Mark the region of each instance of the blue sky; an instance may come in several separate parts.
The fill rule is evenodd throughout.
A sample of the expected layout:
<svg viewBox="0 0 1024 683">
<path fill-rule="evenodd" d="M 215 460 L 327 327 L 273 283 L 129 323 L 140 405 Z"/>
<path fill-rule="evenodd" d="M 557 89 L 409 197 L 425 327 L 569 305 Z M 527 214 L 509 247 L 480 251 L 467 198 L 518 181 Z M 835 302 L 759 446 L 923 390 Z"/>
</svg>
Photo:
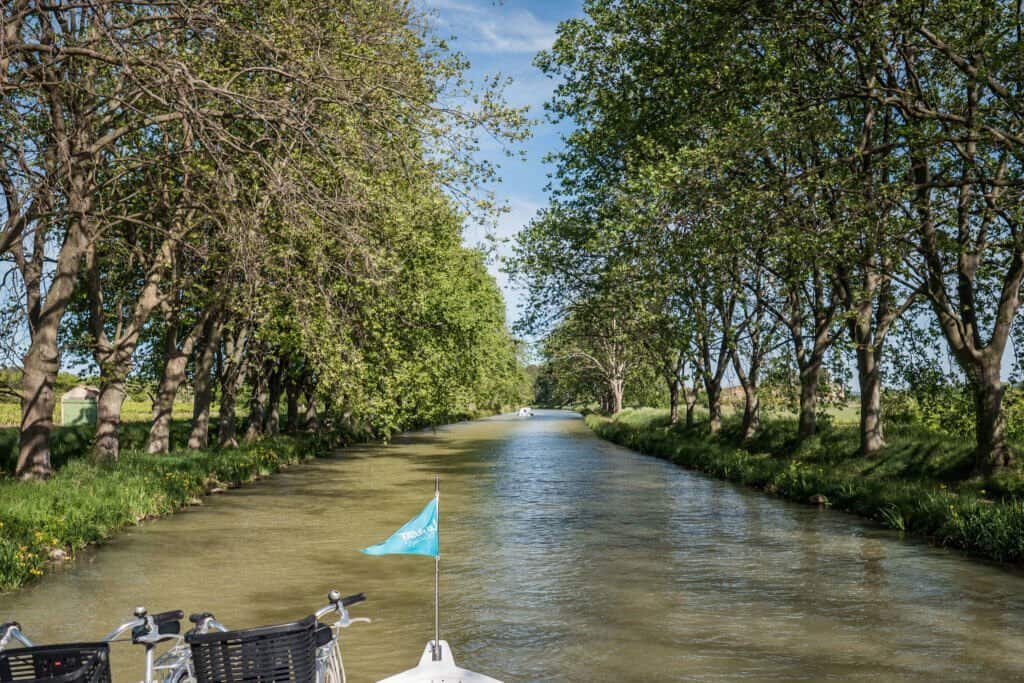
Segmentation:
<svg viewBox="0 0 1024 683">
<path fill-rule="evenodd" d="M 446 39 L 453 37 L 452 47 L 465 55 L 472 64 L 468 76 L 479 83 L 487 75 L 499 73 L 513 81 L 506 91 L 506 99 L 513 106 L 530 106 L 530 118 L 542 120 L 534 127 L 531 139 L 524 144 L 526 160 L 507 158 L 497 150 L 485 150 L 480 153 L 499 165 L 500 182 L 493 188 L 498 198 L 507 204 L 509 212 L 501 217 L 494 237 L 506 240 L 512 238 L 546 202 L 545 187 L 551 167 L 543 161 L 545 155 L 558 149 L 565 126 L 556 127 L 545 120 L 543 106 L 552 94 L 554 83 L 532 64 L 536 52 L 551 47 L 558 22 L 582 14 L 582 1 L 576 0 L 421 0 L 424 7 L 431 13 L 436 35 Z M 507 276 L 500 272 L 500 258 L 511 250 L 506 243 L 497 250 L 497 257 L 490 267 L 504 293 L 509 323 L 515 322 L 523 295 L 511 287 Z M 464 237 L 467 244 L 476 245 L 486 238 L 485 229 L 468 223 Z"/>
</svg>

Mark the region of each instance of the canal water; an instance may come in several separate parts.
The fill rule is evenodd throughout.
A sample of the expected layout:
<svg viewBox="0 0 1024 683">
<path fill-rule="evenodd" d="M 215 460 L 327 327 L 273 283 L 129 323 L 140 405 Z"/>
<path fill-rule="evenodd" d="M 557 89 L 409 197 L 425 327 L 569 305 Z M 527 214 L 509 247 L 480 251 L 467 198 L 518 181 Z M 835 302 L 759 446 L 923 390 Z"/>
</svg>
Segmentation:
<svg viewBox="0 0 1024 683">
<path fill-rule="evenodd" d="M 433 560 L 416 556 L 365 557 L 357 549 L 383 540 L 429 502 L 435 472 L 441 476 L 442 630 L 460 664 L 510 682 L 541 681 L 899 680 L 928 681 L 1012 680 L 1024 677 L 1024 576 L 908 540 L 847 515 L 789 503 L 698 475 L 596 439 L 574 412 L 540 411 L 532 419 L 504 416 L 403 436 L 390 445 L 353 448 L 226 494 L 207 498 L 205 506 L 135 528 L 27 589 L 0 597 L 0 620 L 17 619 L 38 643 L 99 638 L 143 603 L 151 610 L 213 611 L 226 625 L 239 628 L 293 620 L 320 608 L 329 589 L 369 594 L 352 612 L 374 620 L 343 632 L 349 681 L 371 681 L 414 665 L 432 632 Z M 115 681 L 141 680 L 141 650 L 127 644 L 114 646 Z"/>
</svg>

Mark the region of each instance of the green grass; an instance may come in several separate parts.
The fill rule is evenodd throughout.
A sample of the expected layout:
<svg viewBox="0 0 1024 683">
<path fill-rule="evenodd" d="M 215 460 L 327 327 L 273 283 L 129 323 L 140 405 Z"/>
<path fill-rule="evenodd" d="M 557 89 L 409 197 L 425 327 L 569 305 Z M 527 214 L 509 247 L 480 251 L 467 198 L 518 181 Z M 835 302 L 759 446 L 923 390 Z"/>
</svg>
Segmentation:
<svg viewBox="0 0 1024 683">
<path fill-rule="evenodd" d="M 20 404 L 16 403 L 0 403 L 0 426 L 17 426 L 21 419 Z"/>
<path fill-rule="evenodd" d="M 92 425 L 61 426 L 54 427 L 51 439 L 51 462 L 56 469 L 62 467 L 71 459 L 87 454 L 91 446 L 95 431 Z M 140 449 L 144 447 L 152 417 L 152 406 L 150 402 L 136 401 L 126 401 L 122 407 L 121 444 L 122 449 Z M 18 430 L 17 425 L 20 421 L 20 408 L 17 404 L 0 403 L 0 477 L 13 474 L 17 462 Z M 171 443 L 184 445 L 189 433 L 192 414 L 192 402 L 175 402 L 171 432 Z M 216 428 L 216 418 L 212 419 L 211 434 Z M 60 411 L 59 402 L 55 415 L 59 423 Z M 215 405 L 211 411 L 214 416 L 218 413 Z"/>
<path fill-rule="evenodd" d="M 858 401 L 854 400 L 840 405 L 832 405 L 824 407 L 821 412 L 833 425 L 850 425 L 855 426 L 859 424 L 860 405 Z M 763 418 L 782 420 L 796 420 L 798 413 L 794 410 L 780 407 L 774 409 L 762 406 L 761 413 Z M 722 402 L 723 416 L 727 419 L 731 417 L 738 419 L 742 417 L 744 407 L 742 399 Z M 664 417 L 665 425 L 668 420 L 668 409 L 643 407 L 626 408 L 622 413 L 644 411 L 659 411 Z M 708 415 L 707 406 L 699 402 L 694 411 L 695 419 L 700 420 L 706 420 Z M 595 412 L 599 409 L 596 403 L 589 406 L 580 406 L 576 408 L 586 412 Z M 680 406 L 680 418 L 685 420 L 685 406 Z"/>
<path fill-rule="evenodd" d="M 972 444 L 911 425 L 889 425 L 886 448 L 880 456 L 868 459 L 859 456 L 857 427 L 835 424 L 801 445 L 795 440 L 796 426 L 792 420 L 768 419 L 755 439 L 739 446 L 739 423 L 728 419 L 719 437 L 709 435 L 704 424 L 693 428 L 669 427 L 667 410 L 640 409 L 623 411 L 613 420 L 589 414 L 586 423 L 601 437 L 627 447 L 723 478 L 806 503 L 813 495 L 825 495 L 830 506 L 877 520 L 885 526 L 925 536 L 938 545 L 958 548 L 996 561 L 1024 562 L 1024 473 L 1017 467 L 991 478 L 972 477 Z"/>
<path fill-rule="evenodd" d="M 118 462 L 110 465 L 94 465 L 84 459 L 73 459 L 46 482 L 23 483 L 12 479 L 0 480 L 0 591 L 12 590 L 43 574 L 51 551 L 59 549 L 72 554 L 90 544 L 101 542 L 120 530 L 143 520 L 172 513 L 215 486 L 237 485 L 277 471 L 282 465 L 298 462 L 312 453 L 324 452 L 326 448 L 312 440 L 278 437 L 224 451 L 173 451 L 170 455 L 152 456 L 136 451 L 124 452 Z"/>
</svg>

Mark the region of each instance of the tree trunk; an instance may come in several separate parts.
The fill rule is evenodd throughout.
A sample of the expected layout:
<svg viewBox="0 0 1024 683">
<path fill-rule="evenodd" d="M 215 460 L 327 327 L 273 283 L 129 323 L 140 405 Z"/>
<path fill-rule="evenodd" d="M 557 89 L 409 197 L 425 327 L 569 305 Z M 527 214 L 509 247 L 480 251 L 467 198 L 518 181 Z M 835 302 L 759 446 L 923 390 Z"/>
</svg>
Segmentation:
<svg viewBox="0 0 1024 683">
<path fill-rule="evenodd" d="M 222 382 L 219 411 L 219 422 L 218 443 L 221 448 L 237 446 L 236 433 L 236 421 L 235 412 L 237 389 L 235 382 Z"/>
<path fill-rule="evenodd" d="M 238 354 L 232 359 L 233 354 L 228 353 L 229 348 L 238 340 L 232 340 L 232 344 L 226 345 L 226 367 L 221 380 L 221 396 L 219 412 L 219 426 L 218 443 L 221 448 L 235 447 L 238 445 L 236 437 L 237 422 L 236 417 L 236 405 L 237 393 L 243 383 L 247 361 L 245 357 Z"/>
<path fill-rule="evenodd" d="M 287 415 L 286 428 L 288 433 L 296 433 L 299 429 L 299 400 L 300 390 L 296 383 L 292 382 L 288 382 L 286 386 L 287 406 Z"/>
<path fill-rule="evenodd" d="M 194 390 L 193 422 L 188 441 L 188 448 L 193 449 L 207 448 L 209 441 L 209 419 L 214 387 L 213 366 L 223 327 L 220 320 L 212 316 L 204 327 L 204 344 L 196 360 Z"/>
<path fill-rule="evenodd" d="M 816 423 L 818 384 L 820 372 L 820 364 L 813 363 L 800 370 L 800 386 L 798 438 L 803 439 L 813 437 L 816 433 Z"/>
<path fill-rule="evenodd" d="M 1006 439 L 1006 420 L 1001 406 L 1005 388 L 1000 379 L 1000 370 L 997 364 L 985 363 L 972 381 L 975 402 L 976 418 L 976 469 L 979 473 L 990 474 L 995 470 L 1012 464 L 1013 458 Z"/>
<path fill-rule="evenodd" d="M 176 334 L 168 334 L 167 358 L 164 370 L 153 406 L 153 420 L 147 442 L 147 452 L 151 454 L 167 453 L 170 449 L 171 429 L 174 403 L 178 389 L 185 379 L 188 354 L 182 353 L 174 342 Z"/>
<path fill-rule="evenodd" d="M 244 439 L 248 442 L 258 439 L 262 434 L 267 405 L 269 401 L 265 369 L 268 365 L 264 363 L 262 367 L 258 366 L 254 368 L 250 378 L 252 383 L 252 394 L 250 398 L 248 422 Z"/>
<path fill-rule="evenodd" d="M 60 323 L 73 294 L 88 239 L 84 218 L 72 221 L 58 257 L 53 278 L 46 292 L 44 304 L 41 293 L 43 245 L 36 244 L 39 253 L 33 253 L 32 263 L 22 268 L 28 300 L 28 313 L 31 341 L 23 361 L 23 373 L 21 391 L 21 421 L 19 433 L 19 450 L 16 474 L 20 479 L 45 479 L 52 474 L 49 440 L 53 427 L 53 413 L 55 405 L 54 387 L 60 366 L 60 351 L 57 338 Z M 73 215 L 86 216 L 92 205 L 82 189 L 84 178 L 76 174 L 71 179 L 75 190 L 69 200 L 69 210 Z M 38 242 L 46 235 L 40 230 Z"/>
<path fill-rule="evenodd" d="M 101 377 L 100 392 L 97 401 L 97 418 L 93 458 L 97 462 L 112 462 L 117 460 L 119 456 L 119 428 L 122 408 L 126 395 L 125 379 L 128 368 L 124 365 L 111 369 L 107 377 Z"/>
<path fill-rule="evenodd" d="M 95 245 L 87 251 L 85 280 L 90 312 L 89 323 L 93 338 L 93 356 L 100 369 L 100 395 L 98 399 L 96 435 L 92 456 L 96 462 L 116 461 L 119 455 L 119 428 L 122 408 L 126 393 L 125 384 L 132 367 L 132 358 L 142 331 L 152 312 L 161 302 L 159 290 L 163 269 L 173 261 L 173 240 L 169 239 L 163 243 L 147 273 L 144 284 L 133 307 L 131 317 L 124 316 L 126 308 L 122 303 L 112 307 L 117 311 L 115 333 L 108 337 L 107 317 L 101 273 Z"/>
<path fill-rule="evenodd" d="M 882 386 L 881 369 L 875 349 L 866 346 L 857 349 L 858 376 L 860 387 L 860 450 L 862 457 L 875 457 L 885 446 L 881 408 L 881 390 Z"/>
<path fill-rule="evenodd" d="M 206 322 L 205 318 L 196 323 L 180 345 L 178 343 L 178 330 L 175 324 L 169 325 L 165 341 L 165 354 L 166 362 L 163 375 L 153 405 L 153 419 L 147 443 L 147 452 L 151 454 L 166 453 L 170 450 L 171 430 L 174 404 L 178 390 L 186 378 L 186 366 Z"/>
<path fill-rule="evenodd" d="M 684 398 L 686 405 L 686 427 L 691 428 L 694 426 L 695 416 L 694 414 L 698 398 L 698 393 L 695 386 L 693 392 L 686 391 L 684 384 Z"/>
<path fill-rule="evenodd" d="M 745 400 L 742 427 L 742 439 L 745 441 L 751 439 L 756 433 L 760 427 L 760 422 L 759 409 L 760 405 L 756 387 L 751 381 L 745 381 L 742 386 L 744 393 Z"/>
<path fill-rule="evenodd" d="M 317 413 L 315 388 L 311 386 L 306 388 L 304 394 L 306 403 L 305 407 L 304 426 L 307 431 L 314 432 L 319 429 L 319 422 Z"/>
<path fill-rule="evenodd" d="M 618 414 L 622 410 L 623 404 L 624 384 L 624 380 L 620 378 L 615 378 L 609 381 L 609 395 L 610 403 L 609 407 L 612 415 Z"/>
<path fill-rule="evenodd" d="M 237 446 L 236 433 L 236 396 L 244 380 L 248 358 L 245 354 L 246 346 L 251 329 L 250 324 L 243 324 L 230 332 L 225 339 L 220 381 L 221 387 L 221 397 L 219 417 L 219 432 L 218 441 L 221 448 Z"/>
<path fill-rule="evenodd" d="M 100 326 L 99 330 L 94 332 L 97 340 L 93 349 L 93 356 L 100 369 L 100 393 L 97 400 L 97 421 L 92 455 L 94 462 L 115 462 L 119 456 L 119 430 L 122 406 L 127 394 L 125 383 L 132 366 L 132 355 L 135 345 L 130 338 L 122 344 L 111 345 L 102 329 L 102 317 L 94 310 L 92 314 L 95 325 Z"/>
<path fill-rule="evenodd" d="M 798 439 L 803 440 L 814 436 L 818 430 L 816 422 L 818 383 L 824 356 L 835 340 L 832 333 L 840 312 L 846 310 L 839 295 L 840 286 L 833 275 L 826 275 L 819 264 L 814 264 L 806 282 L 791 282 L 787 286 L 785 314 L 776 313 L 780 322 L 788 329 L 799 374 L 800 389 L 799 402 Z M 812 330 L 807 327 L 808 323 L 812 323 Z"/>
<path fill-rule="evenodd" d="M 745 367 L 742 362 L 738 348 L 733 350 L 732 357 L 734 368 L 744 393 L 744 411 L 741 429 L 743 442 L 751 439 L 760 427 L 759 403 L 758 388 L 759 371 L 765 348 L 761 345 L 762 331 L 759 319 L 754 319 L 750 339 L 750 355 L 749 366 Z"/>
<path fill-rule="evenodd" d="M 706 388 L 709 412 L 709 429 L 712 434 L 719 434 L 721 427 L 722 414 L 721 401 L 721 389 L 720 385 L 710 384 Z"/>
<path fill-rule="evenodd" d="M 268 401 L 264 415 L 263 430 L 265 434 L 272 436 L 278 435 L 280 431 L 280 404 L 284 389 L 284 375 L 288 365 L 287 361 L 282 359 L 273 368 L 269 374 L 268 383 Z"/>
<path fill-rule="evenodd" d="M 670 406 L 670 425 L 676 425 L 679 421 L 679 402 L 681 385 L 681 381 L 675 377 L 668 379 Z"/>
<path fill-rule="evenodd" d="M 976 275 L 981 262 L 973 233 L 966 224 L 975 214 L 964 204 L 970 202 L 969 172 L 965 174 L 961 194 L 959 237 L 960 255 L 957 262 L 957 285 L 955 298 L 947 288 L 946 271 L 939 245 L 944 242 L 932 216 L 931 175 L 928 160 L 914 157 L 912 166 L 918 191 L 917 207 L 920 220 L 918 228 L 921 236 L 919 247 L 927 267 L 927 287 L 925 292 L 937 317 L 953 356 L 970 379 L 974 395 L 976 418 L 975 470 L 986 475 L 1011 464 L 1013 459 L 1006 440 L 1002 400 L 1005 388 L 1000 379 L 1001 362 L 1021 302 L 1020 295 L 1024 274 L 1024 253 L 1016 244 L 1007 267 L 1001 274 L 1000 292 L 993 315 L 993 329 L 987 344 L 981 345 L 979 331 L 982 319 L 977 302 L 987 296 L 977 289 Z M 973 157 L 975 141 L 969 140 L 965 145 L 968 157 Z"/>
<path fill-rule="evenodd" d="M 50 458 L 49 439 L 53 426 L 53 413 L 55 405 L 54 385 L 60 362 L 54 331 L 52 346 L 42 342 L 39 329 L 23 362 L 22 393 L 22 419 L 20 429 L 19 454 L 16 474 L 22 479 L 45 479 L 53 473 Z"/>
</svg>

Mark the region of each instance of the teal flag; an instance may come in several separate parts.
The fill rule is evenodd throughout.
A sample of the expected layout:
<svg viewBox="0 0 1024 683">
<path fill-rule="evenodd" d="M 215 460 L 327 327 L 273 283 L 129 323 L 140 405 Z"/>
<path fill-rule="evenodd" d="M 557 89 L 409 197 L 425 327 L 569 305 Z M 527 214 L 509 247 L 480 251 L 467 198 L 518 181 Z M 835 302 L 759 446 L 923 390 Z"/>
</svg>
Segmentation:
<svg viewBox="0 0 1024 683">
<path fill-rule="evenodd" d="M 389 538 L 381 543 L 362 549 L 362 552 L 371 555 L 400 554 L 414 554 L 438 557 L 439 553 L 438 512 L 438 502 L 436 496 L 427 505 L 418 516 L 408 522 L 399 529 Z"/>
</svg>

